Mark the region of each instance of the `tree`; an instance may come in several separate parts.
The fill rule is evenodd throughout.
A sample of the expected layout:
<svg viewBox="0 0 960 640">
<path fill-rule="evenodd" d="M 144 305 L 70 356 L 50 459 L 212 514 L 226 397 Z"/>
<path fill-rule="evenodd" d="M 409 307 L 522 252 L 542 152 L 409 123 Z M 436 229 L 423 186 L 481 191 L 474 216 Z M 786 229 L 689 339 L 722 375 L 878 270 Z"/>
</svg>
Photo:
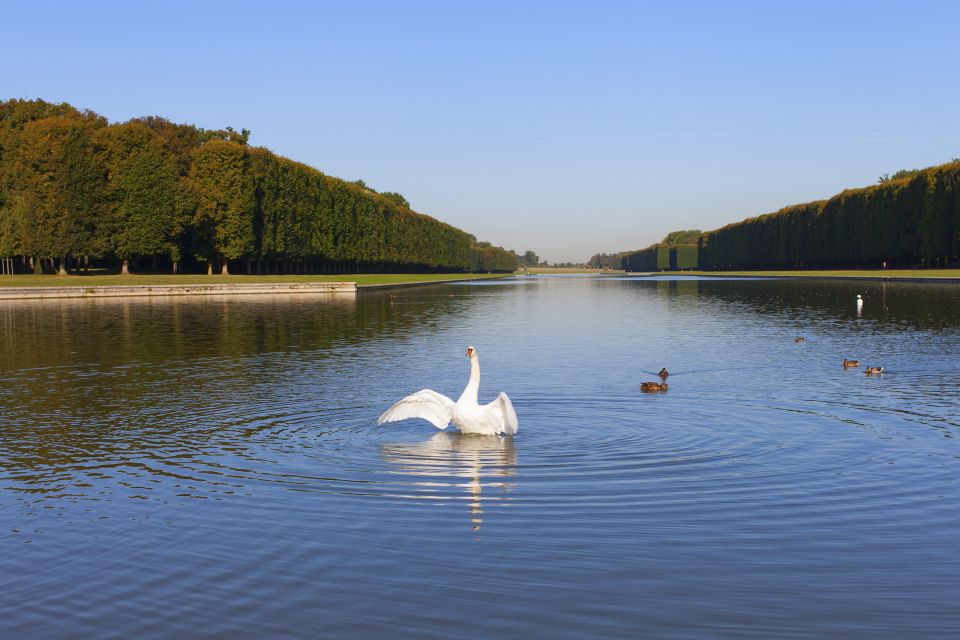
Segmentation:
<svg viewBox="0 0 960 640">
<path fill-rule="evenodd" d="M 399 193 L 395 192 L 382 192 L 380 195 L 388 199 L 398 205 L 403 207 L 410 208 L 410 203 L 404 196 Z"/>
<path fill-rule="evenodd" d="M 190 182 L 196 198 L 196 208 L 193 220 L 195 242 L 194 249 L 198 258 L 208 261 L 208 273 L 214 260 L 221 261 L 221 274 L 229 274 L 228 261 L 251 256 L 254 249 L 253 213 L 256 206 L 256 198 L 253 179 L 249 167 L 249 157 L 247 147 L 236 143 L 212 139 L 194 151 L 190 175 Z"/>
<path fill-rule="evenodd" d="M 878 184 L 884 184 L 892 181 L 911 178 L 920 173 L 920 169 L 903 169 L 891 174 L 883 174 L 878 179 Z"/>
<path fill-rule="evenodd" d="M 177 253 L 176 240 L 181 227 L 177 215 L 177 177 L 175 156 L 166 149 L 162 139 L 140 123 L 130 123 L 104 128 L 98 132 L 97 140 L 100 152 L 108 171 L 108 186 L 109 203 L 107 216 L 111 249 L 122 261 L 121 273 L 128 273 L 128 262 L 131 257 L 162 254 L 169 254 L 175 258 Z"/>
<path fill-rule="evenodd" d="M 537 267 L 540 263 L 539 257 L 533 250 L 527 250 L 522 255 L 518 255 L 518 261 L 521 266 L 532 267 Z"/>
<path fill-rule="evenodd" d="M 199 136 L 201 143 L 217 140 L 234 143 L 247 147 L 251 131 L 247 129 L 242 129 L 239 133 L 229 126 L 224 129 L 214 130 L 209 130 L 199 129 Z"/>
<path fill-rule="evenodd" d="M 24 127 L 12 165 L 10 188 L 12 205 L 10 209 L 17 247 L 22 254 L 48 259 L 60 258 L 60 273 L 66 273 L 66 258 L 104 254 L 108 247 L 102 228 L 106 181 L 106 170 L 95 153 L 92 137 L 94 131 L 106 123 L 100 118 L 51 117 L 29 123 Z"/>
<path fill-rule="evenodd" d="M 662 244 L 669 246 L 684 244 L 696 244 L 699 237 L 702 233 L 698 228 L 693 230 L 677 231 L 668 233 L 662 242 Z"/>
</svg>

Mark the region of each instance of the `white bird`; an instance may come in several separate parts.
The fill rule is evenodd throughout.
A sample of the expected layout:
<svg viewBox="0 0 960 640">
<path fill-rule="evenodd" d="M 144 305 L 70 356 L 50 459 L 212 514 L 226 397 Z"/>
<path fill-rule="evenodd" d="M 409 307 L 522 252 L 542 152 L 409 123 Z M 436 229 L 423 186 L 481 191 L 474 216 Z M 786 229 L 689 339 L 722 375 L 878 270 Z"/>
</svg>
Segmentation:
<svg viewBox="0 0 960 640">
<path fill-rule="evenodd" d="M 404 398 L 385 411 L 378 419 L 378 424 L 410 418 L 422 418 L 430 422 L 439 429 L 444 429 L 452 422 L 461 433 L 492 435 L 500 434 L 513 435 L 518 431 L 518 419 L 509 397 L 502 391 L 492 403 L 484 405 L 478 403 L 480 372 L 476 348 L 468 346 L 465 354 L 470 358 L 471 370 L 470 377 L 466 387 L 456 402 L 440 393 L 426 388 Z"/>
<path fill-rule="evenodd" d="M 858 314 L 863 312 L 862 311 L 863 305 L 863 301 L 862 296 L 859 294 L 857 295 L 856 304 Z"/>
</svg>

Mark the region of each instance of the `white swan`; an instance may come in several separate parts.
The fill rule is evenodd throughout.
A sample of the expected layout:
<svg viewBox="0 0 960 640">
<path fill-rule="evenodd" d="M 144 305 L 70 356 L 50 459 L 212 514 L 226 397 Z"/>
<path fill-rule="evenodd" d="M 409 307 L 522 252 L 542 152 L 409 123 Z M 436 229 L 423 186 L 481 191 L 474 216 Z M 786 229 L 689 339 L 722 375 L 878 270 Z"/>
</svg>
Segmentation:
<svg viewBox="0 0 960 640">
<path fill-rule="evenodd" d="M 512 435 L 518 431 L 518 420 L 512 404 L 508 396 L 501 392 L 493 402 L 482 406 L 478 404 L 478 395 L 480 372 L 476 348 L 468 346 L 465 354 L 470 358 L 471 368 L 470 377 L 466 387 L 456 402 L 441 394 L 429 389 L 424 389 L 404 398 L 385 411 L 378 419 L 378 424 L 416 417 L 425 419 L 440 429 L 444 429 L 452 422 L 461 433 L 493 435 L 499 434 Z"/>
</svg>

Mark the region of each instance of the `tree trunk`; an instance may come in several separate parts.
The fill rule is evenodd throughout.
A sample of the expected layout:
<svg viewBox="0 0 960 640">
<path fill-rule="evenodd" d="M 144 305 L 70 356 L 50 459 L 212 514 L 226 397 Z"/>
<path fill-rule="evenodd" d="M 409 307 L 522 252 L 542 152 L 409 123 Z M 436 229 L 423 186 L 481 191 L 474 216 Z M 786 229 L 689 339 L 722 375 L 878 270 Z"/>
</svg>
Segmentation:
<svg viewBox="0 0 960 640">
<path fill-rule="evenodd" d="M 178 272 L 178 262 L 174 260 L 173 262 L 172 260 L 172 272 L 175 276 Z"/>
<path fill-rule="evenodd" d="M 228 266 L 228 262 L 225 258 L 222 263 L 221 275 L 230 275 Z"/>
<path fill-rule="evenodd" d="M 207 260 L 207 275 L 212 275 L 213 271 L 213 266 L 212 261 Z"/>
<path fill-rule="evenodd" d="M 129 264 L 127 258 L 121 258 L 121 275 L 129 275 Z"/>
<path fill-rule="evenodd" d="M 42 265 L 40 259 L 35 257 L 30 258 L 31 269 L 35 275 L 39 275 L 43 273 Z"/>
<path fill-rule="evenodd" d="M 66 266 L 66 257 L 61 257 L 59 266 L 58 275 L 64 276 L 67 275 Z"/>
</svg>

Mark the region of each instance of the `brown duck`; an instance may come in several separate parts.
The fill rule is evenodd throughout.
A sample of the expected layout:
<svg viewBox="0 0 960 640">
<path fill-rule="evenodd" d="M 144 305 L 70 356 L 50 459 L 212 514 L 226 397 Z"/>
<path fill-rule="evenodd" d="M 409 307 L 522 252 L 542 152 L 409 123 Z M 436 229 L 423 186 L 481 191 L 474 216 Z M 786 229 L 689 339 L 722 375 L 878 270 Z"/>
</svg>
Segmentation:
<svg viewBox="0 0 960 640">
<path fill-rule="evenodd" d="M 884 373 L 884 370 L 882 366 L 873 366 L 865 368 L 865 372 L 867 376 L 874 375 L 878 375 Z"/>
<path fill-rule="evenodd" d="M 662 368 L 659 372 L 658 374 L 661 379 L 665 379 L 669 376 L 669 372 L 665 369 L 667 368 Z"/>
<path fill-rule="evenodd" d="M 644 382 L 640 384 L 641 391 L 650 392 L 667 391 L 669 385 L 665 382 L 658 383 L 656 382 Z"/>
<path fill-rule="evenodd" d="M 845 359 L 843 361 L 843 367 L 846 368 L 855 367 L 859 367 L 861 361 L 857 360 L 853 360 Z"/>
</svg>

